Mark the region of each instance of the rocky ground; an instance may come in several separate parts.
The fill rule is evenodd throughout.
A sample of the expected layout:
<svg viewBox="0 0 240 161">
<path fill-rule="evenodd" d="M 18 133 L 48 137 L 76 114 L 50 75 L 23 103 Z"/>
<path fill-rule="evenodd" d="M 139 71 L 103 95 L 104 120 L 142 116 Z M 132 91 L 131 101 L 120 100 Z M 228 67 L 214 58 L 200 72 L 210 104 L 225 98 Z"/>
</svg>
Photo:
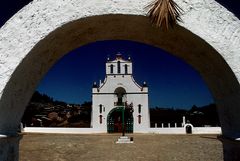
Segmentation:
<svg viewBox="0 0 240 161">
<path fill-rule="evenodd" d="M 127 135 L 129 136 L 133 136 L 134 140 L 134 144 L 116 144 L 115 142 L 120 134 L 111 134 L 77 135 L 44 134 L 24 134 L 20 144 L 20 161 L 223 161 L 222 146 L 216 135 L 167 135 L 145 134 L 141 134 Z"/>
</svg>

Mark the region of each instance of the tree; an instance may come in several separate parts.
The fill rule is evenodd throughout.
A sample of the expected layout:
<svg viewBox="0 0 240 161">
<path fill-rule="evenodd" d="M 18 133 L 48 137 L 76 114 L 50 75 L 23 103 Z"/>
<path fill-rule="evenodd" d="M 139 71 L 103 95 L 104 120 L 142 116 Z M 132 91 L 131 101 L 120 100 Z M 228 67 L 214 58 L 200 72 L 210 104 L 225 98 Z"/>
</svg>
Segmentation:
<svg viewBox="0 0 240 161">
<path fill-rule="evenodd" d="M 156 0 L 147 6 L 147 8 L 150 8 L 148 12 L 148 15 L 152 23 L 158 27 L 168 30 L 170 25 L 172 27 L 175 26 L 177 23 L 177 21 L 181 21 L 180 15 L 182 11 L 182 9 L 172 0 Z"/>
</svg>

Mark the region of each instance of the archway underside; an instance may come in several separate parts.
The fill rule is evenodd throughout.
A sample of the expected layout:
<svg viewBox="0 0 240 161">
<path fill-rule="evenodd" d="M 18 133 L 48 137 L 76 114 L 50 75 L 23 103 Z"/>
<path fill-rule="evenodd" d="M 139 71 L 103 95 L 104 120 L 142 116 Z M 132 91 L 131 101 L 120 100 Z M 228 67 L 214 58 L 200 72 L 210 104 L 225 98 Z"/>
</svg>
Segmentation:
<svg viewBox="0 0 240 161">
<path fill-rule="evenodd" d="M 148 44 L 165 50 L 182 59 L 198 71 L 205 81 L 213 95 L 219 109 L 220 118 L 224 134 L 231 137 L 240 135 L 240 121 L 236 121 L 238 117 L 237 115 L 240 110 L 240 95 L 239 84 L 233 73 L 222 57 L 208 44 L 200 38 L 182 27 L 178 26 L 172 30 L 166 32 L 153 27 L 145 16 L 122 15 L 105 15 L 81 19 L 64 25 L 53 32 L 37 44 L 23 60 L 13 74 L 4 90 L 0 103 L 1 110 L 0 117 L 0 133 L 15 133 L 25 108 L 39 82 L 55 62 L 70 51 L 88 43 L 104 40 L 130 40 Z"/>
</svg>

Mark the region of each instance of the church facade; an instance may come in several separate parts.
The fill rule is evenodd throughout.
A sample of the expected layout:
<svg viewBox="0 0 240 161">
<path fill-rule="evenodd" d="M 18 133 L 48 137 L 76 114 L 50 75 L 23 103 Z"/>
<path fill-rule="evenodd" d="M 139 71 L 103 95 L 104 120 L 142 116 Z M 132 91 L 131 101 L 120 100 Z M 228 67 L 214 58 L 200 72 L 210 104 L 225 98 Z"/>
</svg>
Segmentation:
<svg viewBox="0 0 240 161">
<path fill-rule="evenodd" d="M 112 133 L 115 132 L 121 132 L 123 127 L 127 133 L 140 132 L 147 132 L 150 127 L 149 111 L 148 100 L 148 88 L 145 81 L 142 86 L 140 85 L 134 80 L 133 75 L 132 62 L 130 58 L 127 60 L 123 59 L 122 54 L 117 54 L 115 59 L 113 60 L 108 59 L 106 63 L 106 74 L 105 79 L 101 84 L 101 82 L 97 85 L 95 82 L 92 89 L 92 116 L 91 125 L 96 131 Z"/>
</svg>

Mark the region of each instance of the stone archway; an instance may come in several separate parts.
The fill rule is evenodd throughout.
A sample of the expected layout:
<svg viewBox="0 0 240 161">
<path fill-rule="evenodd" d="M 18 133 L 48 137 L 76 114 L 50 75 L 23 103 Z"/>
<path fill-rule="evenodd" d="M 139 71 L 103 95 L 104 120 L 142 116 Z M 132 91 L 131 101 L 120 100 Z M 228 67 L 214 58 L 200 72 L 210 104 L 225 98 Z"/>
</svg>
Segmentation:
<svg viewBox="0 0 240 161">
<path fill-rule="evenodd" d="M 191 2 L 176 0 L 177 3 L 184 9 L 183 22 L 173 30 L 166 32 L 161 31 L 153 27 L 145 16 L 146 12 L 143 8 L 150 2 L 148 0 L 138 1 L 137 0 L 125 1 L 108 0 L 99 2 L 95 0 L 91 0 L 83 4 L 76 0 L 64 0 L 56 2 L 44 0 L 34 1 L 19 12 L 0 29 L 0 68 L 0 134 L 2 134 L 0 144 L 9 145 L 9 149 L 0 149 L 3 151 L 1 159 L 7 156 L 10 151 L 17 151 L 16 138 L 12 139 L 12 145 L 10 140 L 10 136 L 15 136 L 19 123 L 25 107 L 39 81 L 53 64 L 65 54 L 74 49 L 88 43 L 101 40 L 108 40 L 119 39 L 136 41 L 162 48 L 185 61 L 198 71 L 205 81 L 213 95 L 218 107 L 224 137 L 231 138 L 231 144 L 229 140 L 224 143 L 226 155 L 229 152 L 239 156 L 231 147 L 239 148 L 239 144 L 235 140 L 240 137 L 240 119 L 238 115 L 240 112 L 240 88 L 239 84 L 240 78 L 239 64 L 240 56 L 240 21 L 232 14 L 213 0 L 207 2 L 203 0 Z"/>
</svg>

